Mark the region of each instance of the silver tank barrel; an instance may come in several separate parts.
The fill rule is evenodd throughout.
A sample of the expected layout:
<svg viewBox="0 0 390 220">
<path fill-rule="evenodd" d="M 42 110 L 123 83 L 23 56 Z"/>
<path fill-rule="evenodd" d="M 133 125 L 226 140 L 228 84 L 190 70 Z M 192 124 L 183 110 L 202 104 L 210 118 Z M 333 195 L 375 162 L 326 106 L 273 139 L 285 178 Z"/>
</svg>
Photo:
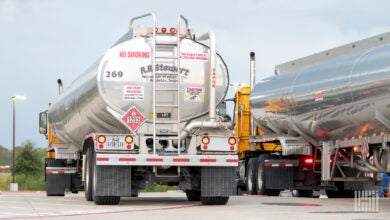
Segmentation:
<svg viewBox="0 0 390 220">
<path fill-rule="evenodd" d="M 317 64 L 264 79 L 256 85 L 251 94 L 250 102 L 251 106 L 251 111 L 258 125 L 270 135 L 300 135 L 306 137 L 314 144 L 318 144 L 321 140 L 370 134 L 376 132 L 383 132 L 390 128 L 390 46 L 386 45 L 357 54 Z"/>
<path fill-rule="evenodd" d="M 78 78 L 53 102 L 48 114 L 48 119 L 55 135 L 61 142 L 80 149 L 86 136 L 94 132 L 105 133 L 132 133 L 145 134 L 152 131 L 153 111 L 153 103 L 152 96 L 153 90 L 152 63 L 152 38 L 140 36 L 130 30 L 83 74 Z M 179 93 L 180 97 L 180 107 L 181 123 L 183 127 L 188 121 L 196 119 L 207 114 L 209 105 L 209 81 L 210 77 L 208 47 L 191 39 L 183 38 L 180 44 L 180 76 L 181 80 Z M 178 105 L 176 95 L 172 95 L 172 90 L 177 89 L 177 79 L 171 76 L 177 69 L 177 61 L 164 59 L 156 61 L 156 79 L 160 87 L 157 96 L 159 102 L 168 105 L 154 116 L 163 120 L 176 114 L 178 109 L 170 106 Z M 217 55 L 216 66 L 216 98 L 217 104 L 224 99 L 229 85 L 229 78 L 227 68 L 221 57 Z M 130 129 L 123 120 L 124 115 L 132 113 L 134 108 L 145 120 L 135 129 Z M 156 49 L 156 56 L 176 56 L 174 48 L 167 46 Z M 175 35 L 157 36 L 157 40 L 168 42 L 176 41 Z"/>
</svg>

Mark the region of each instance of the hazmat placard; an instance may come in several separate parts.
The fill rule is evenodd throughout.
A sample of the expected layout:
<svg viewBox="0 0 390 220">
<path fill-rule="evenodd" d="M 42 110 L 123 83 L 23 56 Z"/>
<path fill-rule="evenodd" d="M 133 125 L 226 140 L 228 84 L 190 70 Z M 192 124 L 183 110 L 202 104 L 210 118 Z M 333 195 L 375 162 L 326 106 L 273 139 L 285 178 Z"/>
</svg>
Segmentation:
<svg viewBox="0 0 390 220">
<path fill-rule="evenodd" d="M 145 120 L 144 116 L 139 112 L 135 106 L 132 106 L 129 110 L 129 111 L 125 113 L 122 117 L 122 121 L 128 126 L 130 130 L 134 132 L 135 131 L 142 125 Z"/>
</svg>

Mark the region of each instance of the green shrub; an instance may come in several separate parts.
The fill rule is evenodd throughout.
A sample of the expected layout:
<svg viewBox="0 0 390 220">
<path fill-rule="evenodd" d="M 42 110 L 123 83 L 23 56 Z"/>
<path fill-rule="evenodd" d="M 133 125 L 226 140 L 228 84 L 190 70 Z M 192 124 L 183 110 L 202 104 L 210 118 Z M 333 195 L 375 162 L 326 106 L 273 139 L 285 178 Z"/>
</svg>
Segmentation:
<svg viewBox="0 0 390 220">
<path fill-rule="evenodd" d="M 157 184 L 148 184 L 144 190 L 141 191 L 144 192 L 167 192 L 169 190 L 175 190 L 177 189 L 176 186 L 172 186 Z"/>
<path fill-rule="evenodd" d="M 9 186 L 12 178 L 11 175 L 0 175 L 0 190 L 9 190 Z"/>
</svg>

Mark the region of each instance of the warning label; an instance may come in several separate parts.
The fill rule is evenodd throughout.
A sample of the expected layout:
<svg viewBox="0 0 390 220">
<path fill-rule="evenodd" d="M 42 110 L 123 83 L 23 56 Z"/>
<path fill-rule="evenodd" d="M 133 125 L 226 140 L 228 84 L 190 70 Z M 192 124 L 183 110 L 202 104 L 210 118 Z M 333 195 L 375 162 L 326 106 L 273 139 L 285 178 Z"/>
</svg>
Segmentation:
<svg viewBox="0 0 390 220">
<path fill-rule="evenodd" d="M 123 96 L 123 100 L 132 101 L 143 101 L 144 99 L 144 86 L 134 85 L 130 86 L 124 86 Z"/>
<path fill-rule="evenodd" d="M 185 92 L 184 99 L 185 102 L 204 102 L 204 89 L 201 87 L 187 87 L 189 88 L 185 88 Z"/>
<path fill-rule="evenodd" d="M 208 60 L 208 54 L 204 53 L 192 53 L 182 52 L 180 56 L 181 59 L 195 60 L 199 60 L 206 61 Z"/>
<path fill-rule="evenodd" d="M 142 124 L 145 120 L 145 119 L 136 108 L 137 107 L 132 106 L 126 114 L 122 117 L 122 121 L 129 127 L 131 131 L 136 131 Z"/>
</svg>

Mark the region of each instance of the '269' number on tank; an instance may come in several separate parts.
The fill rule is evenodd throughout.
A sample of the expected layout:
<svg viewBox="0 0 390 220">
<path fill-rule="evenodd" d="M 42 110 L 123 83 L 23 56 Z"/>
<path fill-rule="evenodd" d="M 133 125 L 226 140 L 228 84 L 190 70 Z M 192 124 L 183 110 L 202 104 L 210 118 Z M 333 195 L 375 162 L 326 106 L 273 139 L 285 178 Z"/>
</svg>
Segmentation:
<svg viewBox="0 0 390 220">
<path fill-rule="evenodd" d="M 106 78 L 119 78 L 123 77 L 123 72 L 121 71 L 106 71 Z"/>
</svg>

